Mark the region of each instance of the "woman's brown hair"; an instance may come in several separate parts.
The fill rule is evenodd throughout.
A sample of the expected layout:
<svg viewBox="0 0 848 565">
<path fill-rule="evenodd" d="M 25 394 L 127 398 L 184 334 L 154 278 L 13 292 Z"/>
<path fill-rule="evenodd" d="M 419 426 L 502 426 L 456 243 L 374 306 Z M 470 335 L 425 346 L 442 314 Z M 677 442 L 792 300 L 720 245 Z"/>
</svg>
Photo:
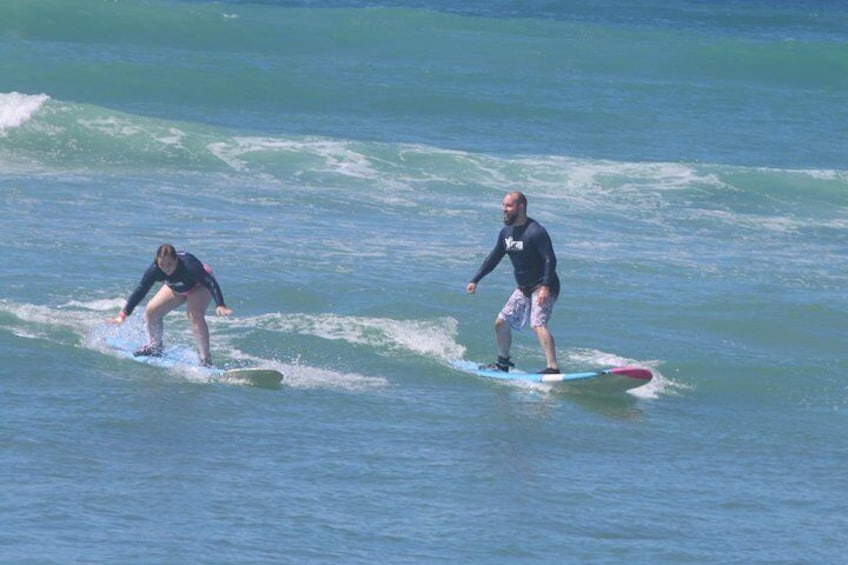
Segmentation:
<svg viewBox="0 0 848 565">
<path fill-rule="evenodd" d="M 176 250 L 173 245 L 169 244 L 162 244 L 158 249 L 156 254 L 156 258 L 157 264 L 160 259 L 166 258 L 177 259 L 177 254 Z"/>
</svg>

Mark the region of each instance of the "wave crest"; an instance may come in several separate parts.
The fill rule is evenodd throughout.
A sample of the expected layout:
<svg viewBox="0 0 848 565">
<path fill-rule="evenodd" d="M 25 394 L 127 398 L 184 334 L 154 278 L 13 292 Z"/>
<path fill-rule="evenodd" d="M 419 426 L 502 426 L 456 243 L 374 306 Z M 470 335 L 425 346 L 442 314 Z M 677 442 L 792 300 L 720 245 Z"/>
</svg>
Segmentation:
<svg viewBox="0 0 848 565">
<path fill-rule="evenodd" d="M 11 92 L 9 93 L 0 93 L 0 136 L 6 135 L 7 130 L 18 128 L 29 120 L 35 112 L 37 112 L 49 98 L 46 94 L 30 95 L 17 92 Z"/>
</svg>

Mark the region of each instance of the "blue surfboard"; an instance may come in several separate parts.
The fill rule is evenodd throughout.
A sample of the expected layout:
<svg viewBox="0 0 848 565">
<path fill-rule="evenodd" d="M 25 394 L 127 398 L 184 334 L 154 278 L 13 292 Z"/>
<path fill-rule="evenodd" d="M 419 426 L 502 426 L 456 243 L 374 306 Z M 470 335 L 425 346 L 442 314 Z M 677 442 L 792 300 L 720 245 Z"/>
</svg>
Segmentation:
<svg viewBox="0 0 848 565">
<path fill-rule="evenodd" d="M 474 362 L 463 360 L 456 360 L 451 363 L 456 369 L 481 377 L 503 381 L 524 382 L 551 384 L 563 389 L 588 392 L 605 393 L 622 392 L 645 385 L 653 379 L 652 371 L 644 368 L 629 366 L 579 372 L 552 374 L 529 373 L 524 371 L 514 369 L 507 372 L 486 368 Z"/>
<path fill-rule="evenodd" d="M 122 358 L 168 370 L 173 370 L 204 377 L 210 381 L 238 384 L 243 384 L 263 388 L 278 388 L 281 384 L 284 375 L 275 369 L 251 367 L 225 369 L 214 367 L 205 367 L 198 365 L 196 355 L 191 349 L 176 347 L 164 350 L 161 356 L 134 356 L 132 350 L 128 348 L 125 340 L 116 335 L 106 336 L 105 341 L 109 348 Z"/>
</svg>

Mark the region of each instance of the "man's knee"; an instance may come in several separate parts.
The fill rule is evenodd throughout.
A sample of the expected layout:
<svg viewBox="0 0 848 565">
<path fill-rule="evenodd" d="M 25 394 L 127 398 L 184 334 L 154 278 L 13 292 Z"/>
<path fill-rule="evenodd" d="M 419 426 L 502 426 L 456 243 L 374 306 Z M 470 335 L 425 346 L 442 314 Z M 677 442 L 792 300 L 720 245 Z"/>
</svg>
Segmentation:
<svg viewBox="0 0 848 565">
<path fill-rule="evenodd" d="M 549 331 L 546 325 L 541 325 L 539 326 L 532 326 L 532 330 L 534 331 L 537 336 L 542 336 L 549 335 Z"/>
</svg>

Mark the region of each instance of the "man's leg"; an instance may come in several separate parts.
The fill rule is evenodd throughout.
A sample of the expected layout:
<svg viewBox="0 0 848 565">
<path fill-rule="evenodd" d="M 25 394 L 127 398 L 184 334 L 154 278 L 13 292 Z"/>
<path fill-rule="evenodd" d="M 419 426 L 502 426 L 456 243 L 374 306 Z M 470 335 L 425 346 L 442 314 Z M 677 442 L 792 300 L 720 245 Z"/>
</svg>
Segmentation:
<svg viewBox="0 0 848 565">
<path fill-rule="evenodd" d="M 510 353 L 512 341 L 512 328 L 520 329 L 526 324 L 529 317 L 530 305 L 529 301 L 520 290 L 516 289 L 510 296 L 495 321 L 495 327 L 498 350 L 498 360 L 496 364 L 497 368 L 503 371 L 508 371 L 513 365 L 510 361 Z"/>
<path fill-rule="evenodd" d="M 546 326 L 539 326 L 537 327 L 532 327 L 537 336 L 546 358 L 547 368 L 559 370 L 557 358 L 554 338 Z"/>
<path fill-rule="evenodd" d="M 501 317 L 496 318 L 495 327 L 497 342 L 499 356 L 506 359 L 509 359 L 512 340 L 511 324 Z"/>
<path fill-rule="evenodd" d="M 552 313 L 553 307 L 556 301 L 556 297 L 550 297 L 542 304 L 539 303 L 538 290 L 533 293 L 530 320 L 531 327 L 536 334 L 546 359 L 546 369 L 559 371 L 554 338 L 548 328 L 548 322 Z"/>
</svg>

